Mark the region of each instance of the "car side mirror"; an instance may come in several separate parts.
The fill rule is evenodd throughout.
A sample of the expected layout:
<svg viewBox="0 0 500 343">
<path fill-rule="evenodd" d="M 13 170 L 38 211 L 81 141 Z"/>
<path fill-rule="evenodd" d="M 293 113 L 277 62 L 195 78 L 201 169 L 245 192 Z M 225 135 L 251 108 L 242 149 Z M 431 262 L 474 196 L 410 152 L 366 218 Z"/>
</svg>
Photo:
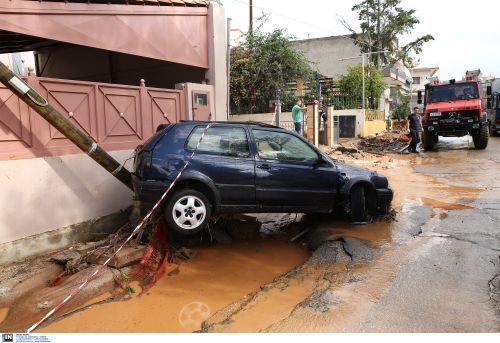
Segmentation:
<svg viewBox="0 0 500 343">
<path fill-rule="evenodd" d="M 418 91 L 417 94 L 417 102 L 418 104 L 422 104 L 422 91 Z"/>
<path fill-rule="evenodd" d="M 328 163 L 328 162 L 324 157 L 323 155 L 319 155 L 317 160 L 316 163 L 316 164 L 320 165 Z"/>
<path fill-rule="evenodd" d="M 487 86 L 487 88 L 486 92 L 487 96 L 491 96 L 492 94 L 492 86 Z"/>
</svg>

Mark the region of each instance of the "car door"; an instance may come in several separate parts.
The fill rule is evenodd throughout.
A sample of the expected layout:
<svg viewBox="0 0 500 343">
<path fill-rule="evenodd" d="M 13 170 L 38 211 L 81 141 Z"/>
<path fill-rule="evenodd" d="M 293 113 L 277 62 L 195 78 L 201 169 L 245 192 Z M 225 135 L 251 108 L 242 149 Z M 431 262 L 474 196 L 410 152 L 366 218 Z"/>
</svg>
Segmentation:
<svg viewBox="0 0 500 343">
<path fill-rule="evenodd" d="M 190 169 L 201 173 L 209 177 L 214 183 L 218 190 L 220 195 L 221 205 L 227 210 L 237 210 L 242 207 L 255 206 L 254 161 L 250 152 L 248 139 L 246 129 L 242 126 L 226 125 L 215 125 L 209 128 L 191 163 Z M 189 137 L 186 144 L 186 151 L 191 152 L 194 150 L 205 127 L 199 126 L 194 128 Z"/>
<path fill-rule="evenodd" d="M 330 162 L 319 159 L 319 153 L 302 139 L 291 133 L 269 129 L 251 129 L 256 149 L 255 166 L 256 202 L 259 207 L 276 210 L 282 210 L 289 211 L 293 210 L 310 211 L 332 209 L 335 201 L 337 178 L 337 168 Z"/>
</svg>

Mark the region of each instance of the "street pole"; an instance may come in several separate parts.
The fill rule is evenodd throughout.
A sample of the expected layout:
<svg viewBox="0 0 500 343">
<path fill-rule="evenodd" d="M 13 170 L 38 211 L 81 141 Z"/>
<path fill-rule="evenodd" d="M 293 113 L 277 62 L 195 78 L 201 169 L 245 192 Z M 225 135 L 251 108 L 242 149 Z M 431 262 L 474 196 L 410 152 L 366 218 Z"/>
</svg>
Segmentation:
<svg viewBox="0 0 500 343">
<path fill-rule="evenodd" d="M 230 83 L 231 79 L 230 74 L 230 69 L 231 63 L 230 59 L 231 55 L 230 56 L 231 48 L 230 36 L 231 26 L 231 22 L 232 18 L 228 18 L 227 21 L 227 73 L 227 120 L 229 120 L 230 110 Z"/>
<path fill-rule="evenodd" d="M 133 191 L 131 176 L 130 172 L 94 142 L 92 138 L 81 131 L 55 109 L 42 97 L 34 90 L 15 74 L 6 66 L 0 62 L 0 82 L 3 84 L 31 108 L 41 116 L 90 157 Z"/>
<path fill-rule="evenodd" d="M 362 52 L 361 58 L 362 60 L 362 108 L 364 111 L 365 107 L 365 53 Z"/>
<path fill-rule="evenodd" d="M 253 1 L 251 0 L 249 0 L 249 33 L 252 34 L 253 32 Z"/>
<path fill-rule="evenodd" d="M 280 127 L 280 123 L 281 109 L 280 90 L 278 88 L 277 94 L 276 111 L 276 120 L 275 120 L 277 128 L 278 127 Z"/>
</svg>

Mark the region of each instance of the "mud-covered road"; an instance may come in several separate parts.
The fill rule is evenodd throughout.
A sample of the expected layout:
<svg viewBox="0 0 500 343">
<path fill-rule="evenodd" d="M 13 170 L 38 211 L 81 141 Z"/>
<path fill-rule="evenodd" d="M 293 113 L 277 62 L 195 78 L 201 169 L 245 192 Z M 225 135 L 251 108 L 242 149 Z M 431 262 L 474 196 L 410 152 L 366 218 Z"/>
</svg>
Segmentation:
<svg viewBox="0 0 500 343">
<path fill-rule="evenodd" d="M 395 195 L 393 205 L 397 213 L 395 222 L 380 219 L 369 225 L 354 226 L 341 216 L 298 216 L 294 229 L 309 228 L 308 233 L 293 243 L 289 242 L 290 235 L 274 235 L 240 239 L 230 243 L 196 249 L 197 255 L 166 275 L 146 294 L 87 308 L 41 327 L 41 332 L 242 332 L 499 332 L 500 325 L 500 138 L 491 138 L 487 150 L 474 150 L 470 137 L 441 139 L 436 151 L 413 155 L 366 156 L 360 159 L 348 159 L 350 163 L 376 170 L 388 176 Z M 26 318 L 13 307 L 0 309 L 0 329 L 19 329 L 32 322 L 21 323 L 18 318 Z M 264 221 L 286 222 L 295 219 L 295 215 L 282 216 L 266 215 Z M 111 295 L 107 293 L 87 304 Z"/>
</svg>

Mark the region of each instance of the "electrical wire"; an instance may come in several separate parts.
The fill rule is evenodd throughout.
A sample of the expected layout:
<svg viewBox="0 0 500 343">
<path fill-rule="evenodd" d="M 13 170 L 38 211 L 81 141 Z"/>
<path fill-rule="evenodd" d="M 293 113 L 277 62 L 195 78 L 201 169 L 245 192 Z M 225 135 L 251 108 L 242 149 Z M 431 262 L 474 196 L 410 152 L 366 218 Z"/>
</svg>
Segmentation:
<svg viewBox="0 0 500 343">
<path fill-rule="evenodd" d="M 270 15 L 275 15 L 292 21 L 301 23 L 307 26 L 320 30 L 323 32 L 331 35 L 331 33 L 330 29 L 325 28 L 309 23 L 311 22 L 306 22 L 299 19 L 288 16 L 278 13 L 277 13 L 273 10 L 264 7 L 253 5 L 252 7 L 260 9 L 264 11 L 269 12 Z M 342 35 L 346 38 L 358 43 L 362 44 L 368 47 L 375 48 L 377 47 L 365 42 L 360 42 L 352 38 L 347 35 Z M 229 0 L 240 5 L 248 6 L 248 3 L 244 1 L 240 0 Z M 338 12 L 336 15 L 339 16 Z"/>
</svg>

